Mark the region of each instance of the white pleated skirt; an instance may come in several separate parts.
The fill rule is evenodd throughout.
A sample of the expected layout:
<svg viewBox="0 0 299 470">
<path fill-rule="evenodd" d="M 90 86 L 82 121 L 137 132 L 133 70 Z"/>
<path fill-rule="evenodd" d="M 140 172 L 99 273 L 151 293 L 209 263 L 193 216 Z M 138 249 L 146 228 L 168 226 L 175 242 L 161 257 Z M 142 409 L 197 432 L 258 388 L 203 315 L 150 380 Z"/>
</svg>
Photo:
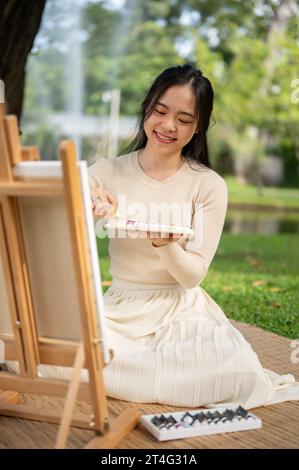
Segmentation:
<svg viewBox="0 0 299 470">
<path fill-rule="evenodd" d="M 168 404 L 177 406 L 192 407 L 233 403 L 241 404 L 247 409 L 288 400 L 299 400 L 299 385 L 291 374 L 281 376 L 263 368 L 256 354 L 240 332 L 231 324 L 221 309 L 202 288 L 184 289 L 178 286 L 150 286 L 114 280 L 112 286 L 105 294 L 105 302 L 109 343 L 114 352 L 114 358 L 104 373 L 106 392 L 111 397 L 135 402 Z"/>
<path fill-rule="evenodd" d="M 299 400 L 299 384 L 291 374 L 280 375 L 263 368 L 256 354 L 240 332 L 231 324 L 221 309 L 209 295 L 200 287 L 185 289 L 178 286 L 144 285 L 115 280 L 104 296 L 105 310 L 109 347 L 114 350 L 114 359 L 104 368 L 104 379 L 107 396 L 128 401 L 146 403 L 156 403 L 187 407 L 212 406 L 232 404 L 241 404 L 245 409 L 291 400 Z M 45 377 L 70 378 L 71 368 L 39 366 L 39 375 Z M 83 371 L 82 380 L 88 380 L 87 371 Z"/>
</svg>

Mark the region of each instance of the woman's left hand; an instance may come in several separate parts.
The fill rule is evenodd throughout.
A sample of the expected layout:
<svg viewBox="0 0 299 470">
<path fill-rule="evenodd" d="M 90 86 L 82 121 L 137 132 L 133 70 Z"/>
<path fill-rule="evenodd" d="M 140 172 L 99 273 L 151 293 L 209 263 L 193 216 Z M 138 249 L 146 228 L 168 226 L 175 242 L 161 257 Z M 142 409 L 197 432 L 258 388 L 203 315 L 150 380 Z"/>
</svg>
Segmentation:
<svg viewBox="0 0 299 470">
<path fill-rule="evenodd" d="M 154 247 L 158 247 L 166 245 L 172 242 L 176 242 L 184 235 L 180 234 L 176 234 L 170 233 L 168 237 L 163 237 L 163 233 L 157 233 L 147 232 L 147 237 L 151 240 L 152 244 Z"/>
</svg>

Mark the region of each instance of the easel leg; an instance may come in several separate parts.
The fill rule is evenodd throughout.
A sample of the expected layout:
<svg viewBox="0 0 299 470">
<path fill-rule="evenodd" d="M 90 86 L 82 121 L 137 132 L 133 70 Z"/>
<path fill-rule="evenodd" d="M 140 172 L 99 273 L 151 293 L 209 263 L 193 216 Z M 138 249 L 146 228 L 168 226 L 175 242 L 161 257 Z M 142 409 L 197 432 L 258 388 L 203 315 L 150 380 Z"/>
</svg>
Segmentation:
<svg viewBox="0 0 299 470">
<path fill-rule="evenodd" d="M 138 409 L 134 406 L 129 406 L 125 412 L 124 412 L 117 418 L 112 422 L 110 431 L 104 436 L 97 436 L 92 439 L 85 447 L 87 449 L 110 449 L 115 447 L 122 438 L 123 438 L 138 425 L 139 421 L 140 414 Z"/>
<path fill-rule="evenodd" d="M 1 391 L 0 389 L 0 405 L 3 405 L 7 403 L 14 404 L 18 404 L 19 402 L 19 394 L 18 392 L 10 391 Z"/>
<path fill-rule="evenodd" d="M 80 384 L 81 378 L 81 373 L 84 363 L 85 359 L 84 346 L 82 342 L 78 347 L 74 364 L 74 368 L 73 373 L 68 390 L 67 396 L 65 401 L 64 408 L 63 412 L 55 445 L 55 449 L 60 449 L 65 447 L 66 442 L 73 414 L 77 396 L 78 390 Z"/>
</svg>

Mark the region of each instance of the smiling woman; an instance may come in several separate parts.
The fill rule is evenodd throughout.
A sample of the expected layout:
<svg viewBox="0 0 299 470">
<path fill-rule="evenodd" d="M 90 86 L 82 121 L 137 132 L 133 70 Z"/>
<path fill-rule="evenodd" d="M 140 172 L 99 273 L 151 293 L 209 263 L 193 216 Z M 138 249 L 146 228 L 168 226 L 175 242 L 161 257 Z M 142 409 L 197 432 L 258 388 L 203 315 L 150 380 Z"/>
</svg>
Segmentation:
<svg viewBox="0 0 299 470">
<path fill-rule="evenodd" d="M 174 160 L 188 159 L 204 165 L 210 168 L 206 135 L 209 126 L 213 105 L 214 92 L 210 81 L 199 71 L 187 65 L 185 66 L 171 67 L 163 71 L 156 79 L 150 88 L 146 97 L 141 106 L 137 133 L 129 149 L 134 150 L 144 149 L 148 151 L 151 145 L 155 145 L 155 139 L 162 144 L 170 141 L 174 144 L 165 153 Z M 158 150 L 164 152 L 163 147 L 160 146 Z"/>
<path fill-rule="evenodd" d="M 118 198 L 119 212 L 130 221 L 137 220 L 141 223 L 179 224 L 192 227 L 194 236 L 185 235 L 177 237 L 163 236 L 143 238 L 127 236 L 111 237 L 109 250 L 111 263 L 112 285 L 105 294 L 105 307 L 110 345 L 114 352 L 114 359 L 105 369 L 105 382 L 108 396 L 136 402 L 154 402 L 191 407 L 221 403 L 234 403 L 249 408 L 292 399 L 299 399 L 299 386 L 290 375 L 280 376 L 262 368 L 258 358 L 240 332 L 234 328 L 218 305 L 198 284 L 204 279 L 219 244 L 227 208 L 227 188 L 224 179 L 210 168 L 206 137 L 213 105 L 213 91 L 210 81 L 197 69 L 189 65 L 166 68 L 154 81 L 141 107 L 138 130 L 130 152 L 113 160 L 101 159 L 89 168 L 90 184 L 93 191 L 93 207 L 98 207 L 96 199 L 103 203 L 107 199 L 113 202 L 114 196 Z M 156 220 L 148 220 L 146 215 L 156 213 Z"/>
<path fill-rule="evenodd" d="M 174 86 L 170 88 L 164 93 L 162 98 L 157 102 L 152 113 L 144 122 L 144 131 L 147 137 L 147 145 L 139 155 L 139 162 L 142 168 L 147 172 L 152 173 L 151 176 L 155 177 L 155 169 L 157 177 L 161 169 L 160 158 L 158 154 L 163 154 L 163 168 L 176 169 L 176 162 L 182 163 L 183 157 L 181 154 L 182 149 L 189 143 L 197 132 L 198 122 L 195 116 L 195 97 L 192 89 L 187 85 L 181 86 Z M 157 158 L 149 158 L 150 154 L 155 155 L 157 154 Z M 146 167 L 146 161 L 153 168 Z"/>
</svg>

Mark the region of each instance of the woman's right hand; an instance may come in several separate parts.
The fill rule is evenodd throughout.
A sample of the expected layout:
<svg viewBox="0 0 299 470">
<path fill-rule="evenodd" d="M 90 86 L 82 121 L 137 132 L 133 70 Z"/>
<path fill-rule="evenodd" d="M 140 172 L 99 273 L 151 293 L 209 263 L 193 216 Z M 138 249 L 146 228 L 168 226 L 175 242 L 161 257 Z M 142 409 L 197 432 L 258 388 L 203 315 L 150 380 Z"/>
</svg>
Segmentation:
<svg viewBox="0 0 299 470">
<path fill-rule="evenodd" d="M 111 216 L 116 212 L 118 203 L 117 198 L 106 190 L 105 190 L 98 187 L 90 191 L 91 195 L 91 203 L 94 216 L 99 220 L 107 215 Z"/>
</svg>

